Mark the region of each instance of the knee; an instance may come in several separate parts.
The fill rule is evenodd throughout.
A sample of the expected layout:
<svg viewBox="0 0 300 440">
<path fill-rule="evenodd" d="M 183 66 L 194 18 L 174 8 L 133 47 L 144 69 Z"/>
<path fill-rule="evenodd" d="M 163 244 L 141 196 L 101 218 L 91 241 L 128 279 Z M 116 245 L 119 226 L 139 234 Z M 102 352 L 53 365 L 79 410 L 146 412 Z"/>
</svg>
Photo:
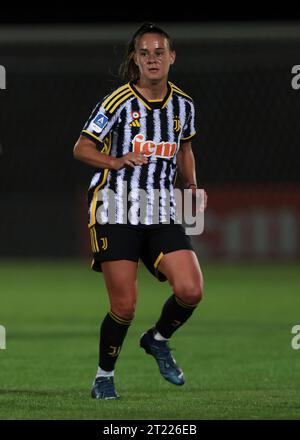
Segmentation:
<svg viewBox="0 0 300 440">
<path fill-rule="evenodd" d="M 121 318 L 128 320 L 132 320 L 133 319 L 135 314 L 136 302 L 134 301 L 124 301 L 120 300 L 111 304 L 111 308 L 113 312 L 114 313 Z"/>
<path fill-rule="evenodd" d="M 203 296 L 203 281 L 201 277 L 200 279 L 190 280 L 186 280 L 183 282 L 174 284 L 173 289 L 174 294 L 179 298 L 185 303 L 191 305 L 196 305 L 202 300 Z"/>
</svg>

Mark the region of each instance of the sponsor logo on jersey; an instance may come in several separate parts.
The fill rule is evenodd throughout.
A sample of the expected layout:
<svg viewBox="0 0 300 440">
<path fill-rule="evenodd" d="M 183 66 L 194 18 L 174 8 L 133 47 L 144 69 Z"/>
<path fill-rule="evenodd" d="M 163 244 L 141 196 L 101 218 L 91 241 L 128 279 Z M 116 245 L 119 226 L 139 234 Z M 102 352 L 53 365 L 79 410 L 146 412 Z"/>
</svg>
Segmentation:
<svg viewBox="0 0 300 440">
<path fill-rule="evenodd" d="M 93 128 L 96 132 L 100 133 L 106 125 L 108 121 L 108 119 L 104 114 L 100 113 L 100 115 L 99 113 L 95 119 L 94 118 L 93 124 Z"/>
<path fill-rule="evenodd" d="M 129 124 L 131 128 L 132 127 L 139 127 L 141 126 L 139 120 L 137 119 L 135 120 L 134 120 Z"/>
<path fill-rule="evenodd" d="M 134 137 L 132 142 L 133 148 L 133 152 L 142 153 L 146 156 L 154 156 L 168 159 L 173 157 L 175 153 L 177 145 L 175 142 L 171 143 L 172 142 L 164 142 L 156 143 L 150 140 L 145 140 L 144 134 L 139 134 Z"/>
</svg>

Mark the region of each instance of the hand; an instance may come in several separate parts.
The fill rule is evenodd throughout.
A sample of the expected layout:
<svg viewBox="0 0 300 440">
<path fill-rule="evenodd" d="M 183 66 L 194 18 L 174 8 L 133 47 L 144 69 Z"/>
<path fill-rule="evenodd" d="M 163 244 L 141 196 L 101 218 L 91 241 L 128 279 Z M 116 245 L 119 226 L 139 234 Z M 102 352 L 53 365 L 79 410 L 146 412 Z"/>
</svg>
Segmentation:
<svg viewBox="0 0 300 440">
<path fill-rule="evenodd" d="M 140 153 L 132 152 L 130 152 L 125 155 L 119 158 L 115 158 L 114 165 L 113 169 L 118 170 L 127 165 L 134 168 L 135 166 L 139 166 L 148 163 L 148 159 L 144 154 Z"/>
</svg>

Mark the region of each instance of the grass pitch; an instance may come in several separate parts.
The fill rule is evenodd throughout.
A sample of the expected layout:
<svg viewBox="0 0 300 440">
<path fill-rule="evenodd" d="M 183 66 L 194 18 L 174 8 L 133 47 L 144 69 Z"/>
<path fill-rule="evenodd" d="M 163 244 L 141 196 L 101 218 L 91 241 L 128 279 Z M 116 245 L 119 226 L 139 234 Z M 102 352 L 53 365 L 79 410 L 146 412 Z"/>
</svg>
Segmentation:
<svg viewBox="0 0 300 440">
<path fill-rule="evenodd" d="M 138 347 L 140 334 L 154 323 L 158 317 L 163 303 L 171 292 L 167 283 L 159 283 L 141 266 L 139 272 L 139 300 L 135 319 L 128 332 L 116 370 L 116 387 L 121 397 L 120 401 L 96 401 L 90 398 L 90 390 L 97 366 L 99 324 L 109 308 L 102 276 L 91 271 L 87 263 L 75 262 L 36 263 L 32 262 L 0 262 L 0 324 L 7 328 L 7 350 L 0 350 L 0 419 L 153 419 L 300 419 L 300 350 L 291 349 L 291 326 L 300 323 L 300 272 L 297 266 L 273 265 L 202 265 L 205 278 L 205 298 L 188 323 L 173 336 L 170 346 L 174 348 L 174 356 L 185 371 L 186 385 L 177 388 L 160 377 L 155 360 Z"/>
</svg>

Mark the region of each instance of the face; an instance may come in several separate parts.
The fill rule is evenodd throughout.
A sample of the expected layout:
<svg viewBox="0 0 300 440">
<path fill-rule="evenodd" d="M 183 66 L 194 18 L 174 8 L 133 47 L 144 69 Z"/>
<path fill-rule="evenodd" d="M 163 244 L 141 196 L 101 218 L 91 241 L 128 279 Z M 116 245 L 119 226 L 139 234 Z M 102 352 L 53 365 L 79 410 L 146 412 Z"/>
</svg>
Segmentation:
<svg viewBox="0 0 300 440">
<path fill-rule="evenodd" d="M 154 80 L 158 80 L 167 79 L 170 66 L 175 60 L 175 51 L 170 51 L 168 40 L 160 34 L 153 34 L 149 33 L 143 35 L 137 40 L 134 57 L 134 60 L 140 71 L 140 75 L 141 79 Z"/>
</svg>

